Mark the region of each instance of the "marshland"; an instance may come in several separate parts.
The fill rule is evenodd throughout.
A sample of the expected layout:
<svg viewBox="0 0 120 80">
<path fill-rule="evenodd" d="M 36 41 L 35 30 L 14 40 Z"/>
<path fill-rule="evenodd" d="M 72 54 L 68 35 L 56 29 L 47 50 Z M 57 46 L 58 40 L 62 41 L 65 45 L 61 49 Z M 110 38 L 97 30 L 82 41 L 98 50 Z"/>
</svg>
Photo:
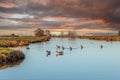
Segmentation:
<svg viewBox="0 0 120 80">
<path fill-rule="evenodd" d="M 47 80 L 51 79 L 54 80 L 58 79 L 59 80 L 73 79 L 80 80 L 78 79 L 87 80 L 89 79 L 94 80 L 101 78 L 101 77 L 107 80 L 111 79 L 112 78 L 116 79 L 120 79 L 119 75 L 117 74 L 120 74 L 119 66 L 120 67 L 119 63 L 120 59 L 119 57 L 120 41 L 119 43 L 120 36 L 52 36 L 49 34 L 44 34 L 42 30 L 38 29 L 34 36 L 14 36 L 16 35 L 8 36 L 1 36 L 0 39 L 0 75 L 1 79 L 5 80 L 10 79 L 21 79 L 21 76 L 23 80 L 30 79 L 40 79 Z M 28 76 L 30 77 L 25 77 Z"/>
</svg>

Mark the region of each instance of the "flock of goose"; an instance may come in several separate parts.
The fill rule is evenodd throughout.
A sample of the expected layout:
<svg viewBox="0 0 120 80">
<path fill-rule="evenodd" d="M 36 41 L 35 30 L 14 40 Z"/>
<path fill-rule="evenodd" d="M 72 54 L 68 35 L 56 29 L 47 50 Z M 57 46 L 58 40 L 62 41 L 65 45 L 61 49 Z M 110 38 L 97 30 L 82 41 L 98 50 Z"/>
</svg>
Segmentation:
<svg viewBox="0 0 120 80">
<path fill-rule="evenodd" d="M 57 50 L 55 54 L 56 56 L 60 56 L 63 55 L 63 52 L 65 48 L 66 47 L 62 46 L 56 45 L 56 48 Z M 46 56 L 50 56 L 51 55 L 51 51 L 47 50 L 46 51 Z M 74 49 L 70 46 L 70 47 L 66 49 L 69 49 L 71 51 Z M 80 48 L 83 49 L 84 48 L 83 45 L 80 45 Z M 26 49 L 30 49 L 28 45 L 26 48 Z M 102 48 L 103 48 L 103 45 L 99 46 Z M 62 51 L 57 51 L 60 49 L 62 49 Z"/>
<path fill-rule="evenodd" d="M 63 50 L 66 48 L 63 46 L 56 45 L 56 49 L 59 50 L 57 49 L 62 49 L 62 51 L 56 51 L 56 54 L 55 52 L 56 56 L 64 55 L 63 54 Z M 46 56 L 47 56 L 51 55 L 51 51 L 47 50 L 46 51 Z M 68 49 L 71 51 L 74 49 L 70 46 Z M 80 45 L 80 48 L 83 49 L 84 48 L 83 45 Z M 102 48 L 103 48 L 103 45 L 99 46 Z"/>
</svg>

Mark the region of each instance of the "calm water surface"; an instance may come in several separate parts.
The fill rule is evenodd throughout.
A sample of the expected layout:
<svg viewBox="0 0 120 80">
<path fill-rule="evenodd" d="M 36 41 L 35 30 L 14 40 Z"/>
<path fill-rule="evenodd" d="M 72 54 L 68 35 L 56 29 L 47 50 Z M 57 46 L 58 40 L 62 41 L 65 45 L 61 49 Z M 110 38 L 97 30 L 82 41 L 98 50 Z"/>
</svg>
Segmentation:
<svg viewBox="0 0 120 80">
<path fill-rule="evenodd" d="M 97 41 L 81 39 L 78 39 L 70 40 L 66 38 L 60 39 L 62 38 L 54 38 L 47 42 L 39 43 L 35 44 L 31 44 L 29 47 L 31 48 L 28 50 L 27 51 L 26 47 L 21 48 L 21 50 L 25 53 L 26 57 L 26 59 L 18 66 L 0 70 L 0 80 L 120 80 L 120 42 L 115 42 Z M 62 56 L 55 56 L 56 49 L 55 46 L 58 45 L 65 46 L 64 55 Z M 52 54 L 50 56 L 46 57 L 46 50 L 50 50 Z M 66 49 L 70 46 L 71 46 L 74 48 L 71 52 L 69 49 Z M 80 47 L 81 43 L 84 47 L 81 51 Z M 101 50 L 100 46 L 102 43 L 104 46 L 103 50 L 102 48 Z"/>
</svg>

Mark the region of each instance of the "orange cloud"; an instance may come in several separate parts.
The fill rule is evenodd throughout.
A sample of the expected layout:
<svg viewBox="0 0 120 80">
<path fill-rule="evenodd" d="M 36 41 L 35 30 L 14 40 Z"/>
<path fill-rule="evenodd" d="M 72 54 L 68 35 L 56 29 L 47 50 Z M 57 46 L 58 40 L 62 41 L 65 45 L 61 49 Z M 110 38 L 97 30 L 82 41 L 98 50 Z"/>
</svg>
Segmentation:
<svg viewBox="0 0 120 80">
<path fill-rule="evenodd" d="M 58 16 L 53 16 L 52 18 L 60 20 L 66 20 L 64 19 L 74 20 L 74 18 L 70 17 Z"/>
<path fill-rule="evenodd" d="M 70 27 L 68 28 L 72 27 L 79 26 L 89 23 L 98 23 L 103 26 L 106 27 L 109 25 L 103 20 L 101 19 L 94 20 L 88 19 L 87 20 L 83 20 L 75 23 L 66 23 L 60 26 L 60 28 L 65 28 Z"/>
<path fill-rule="evenodd" d="M 45 21 L 74 21 L 75 19 L 76 18 L 62 16 L 47 16 L 42 19 Z"/>
<path fill-rule="evenodd" d="M 59 16 L 54 16 L 51 18 L 62 20 L 63 20 L 67 17 Z"/>
<path fill-rule="evenodd" d="M 30 19 L 30 22 L 35 23 L 39 23 L 40 21 L 40 19 L 38 18 L 37 18 Z"/>
<path fill-rule="evenodd" d="M 0 2 L 0 7 L 9 8 L 17 7 L 17 5 L 13 4 L 14 3 L 4 2 Z"/>
</svg>

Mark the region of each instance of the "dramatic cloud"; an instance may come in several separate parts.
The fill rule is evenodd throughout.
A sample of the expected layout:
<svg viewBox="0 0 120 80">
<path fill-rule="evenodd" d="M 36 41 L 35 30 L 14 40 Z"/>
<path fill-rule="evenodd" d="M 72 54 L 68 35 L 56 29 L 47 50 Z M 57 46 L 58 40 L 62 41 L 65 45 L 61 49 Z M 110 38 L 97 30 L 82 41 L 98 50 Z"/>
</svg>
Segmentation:
<svg viewBox="0 0 120 80">
<path fill-rule="evenodd" d="M 0 0 L 0 21 L 1 21 L 0 25 L 0 29 L 8 29 L 8 27 L 10 27 L 15 26 L 19 28 L 26 28 L 30 29 L 31 27 L 34 28 L 40 27 L 46 29 L 69 29 L 73 29 L 73 30 L 86 28 L 91 29 L 108 29 L 119 30 L 120 28 L 120 0 Z M 4 24 L 1 23 L 5 22 L 4 23 Z"/>
<path fill-rule="evenodd" d="M 0 5 L 0 7 L 7 8 L 13 8 L 18 6 L 12 3 L 6 2 L 1 2 Z"/>
</svg>

